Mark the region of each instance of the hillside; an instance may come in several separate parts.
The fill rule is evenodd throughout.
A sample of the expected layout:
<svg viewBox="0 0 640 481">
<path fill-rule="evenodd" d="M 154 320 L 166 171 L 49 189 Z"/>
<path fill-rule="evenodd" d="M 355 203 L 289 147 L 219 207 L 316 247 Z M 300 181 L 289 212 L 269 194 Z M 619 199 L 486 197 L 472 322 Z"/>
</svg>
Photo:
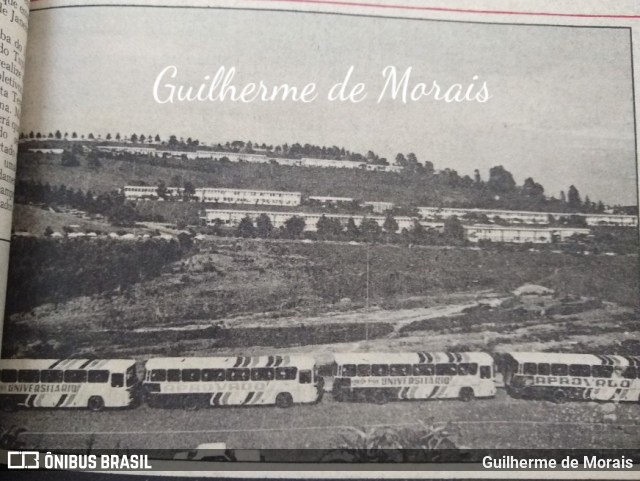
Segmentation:
<svg viewBox="0 0 640 481">
<path fill-rule="evenodd" d="M 492 168 L 488 179 L 484 182 L 477 173 L 475 179 L 447 168 L 436 172 L 422 167 L 407 168 L 398 173 L 344 169 L 286 166 L 273 164 L 236 163 L 199 159 L 157 158 L 144 155 L 99 153 L 95 152 L 76 154 L 77 166 L 63 166 L 60 155 L 28 152 L 27 146 L 23 146 L 19 158 L 17 179 L 66 186 L 70 188 L 96 192 L 109 192 L 131 183 L 154 185 L 161 181 L 169 185 L 183 185 L 188 181 L 196 187 L 214 186 L 272 190 L 300 191 L 305 195 L 323 195 L 349 197 L 364 201 L 384 201 L 407 205 L 497 208 L 562 212 L 592 212 L 604 209 L 604 205 L 585 198 L 583 202 L 577 189 L 570 185 L 567 200 L 546 197 L 542 186 L 529 177 L 521 187 L 515 184 L 512 174 L 500 166 Z"/>
</svg>

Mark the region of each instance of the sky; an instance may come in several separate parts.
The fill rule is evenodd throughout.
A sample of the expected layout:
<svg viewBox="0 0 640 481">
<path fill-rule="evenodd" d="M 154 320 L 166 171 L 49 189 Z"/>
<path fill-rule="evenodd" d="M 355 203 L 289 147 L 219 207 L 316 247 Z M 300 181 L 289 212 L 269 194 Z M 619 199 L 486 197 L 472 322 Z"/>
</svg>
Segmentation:
<svg viewBox="0 0 640 481">
<path fill-rule="evenodd" d="M 495 25 L 280 12 L 134 7 L 93 7 L 35 11 L 31 14 L 23 108 L 22 131 L 97 133 L 146 134 L 197 138 L 206 143 L 240 140 L 277 144 L 294 142 L 339 146 L 365 154 L 369 149 L 392 161 L 398 152 L 414 152 L 420 161 L 430 160 L 437 169 L 451 168 L 466 176 L 478 169 L 485 179 L 491 166 L 502 165 L 513 173 L 519 185 L 530 175 L 555 197 L 574 183 L 583 195 L 610 204 L 637 204 L 632 81 L 628 30 L 610 29 Z M 321 97 L 308 104 L 288 102 L 242 104 L 229 102 L 157 103 L 153 97 L 153 85 L 161 69 L 175 64 L 181 82 L 199 85 L 205 75 L 213 76 L 220 66 L 236 69 L 235 83 L 264 81 L 267 85 L 316 83 Z M 381 71 L 391 65 L 402 71 L 411 66 L 413 82 L 468 85 L 474 76 L 487 83 L 491 96 L 488 102 L 444 103 L 428 98 L 406 104 L 388 99 L 377 104 L 376 98 L 384 83 Z M 370 96 L 360 103 L 329 102 L 325 95 L 331 85 L 342 80 L 349 67 L 354 66 L 354 80 L 365 83 Z"/>
</svg>

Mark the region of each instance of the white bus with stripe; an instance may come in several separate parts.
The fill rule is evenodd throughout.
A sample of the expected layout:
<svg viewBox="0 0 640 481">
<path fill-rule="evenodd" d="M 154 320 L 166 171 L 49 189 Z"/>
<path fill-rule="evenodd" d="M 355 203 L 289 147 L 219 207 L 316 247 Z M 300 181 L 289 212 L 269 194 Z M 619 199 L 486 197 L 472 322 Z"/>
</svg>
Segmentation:
<svg viewBox="0 0 640 481">
<path fill-rule="evenodd" d="M 4 359 L 0 361 L 0 404 L 3 410 L 10 411 L 18 407 L 41 408 L 87 408 L 98 412 L 104 408 L 114 408 L 131 406 L 136 399 L 136 386 L 137 382 L 135 361 L 123 359 Z"/>
<path fill-rule="evenodd" d="M 333 394 L 337 400 L 372 400 L 376 402 L 384 402 L 397 399 L 434 399 L 459 398 L 467 401 L 477 397 L 491 397 L 495 395 L 494 366 L 493 358 L 489 354 L 481 352 L 452 353 L 440 352 L 417 352 L 415 353 L 347 353 L 335 354 L 333 370 L 334 377 Z"/>
<path fill-rule="evenodd" d="M 620 401 L 640 402 L 640 356 L 630 356 L 560 353 L 541 353 L 511 352 L 506 356 L 504 371 L 505 385 L 511 395 L 516 397 L 549 399 L 559 403 L 569 400 Z"/>
<path fill-rule="evenodd" d="M 153 406 L 183 407 L 189 409 L 207 406 L 254 405 L 276 405 L 280 407 L 288 407 L 295 403 L 314 403 L 320 400 L 323 386 L 322 380 L 318 377 L 314 358 L 301 355 L 275 355 L 252 357 L 237 356 L 227 357 L 159 358 L 150 359 L 146 364 L 146 373 L 143 385 L 146 401 Z"/>
</svg>

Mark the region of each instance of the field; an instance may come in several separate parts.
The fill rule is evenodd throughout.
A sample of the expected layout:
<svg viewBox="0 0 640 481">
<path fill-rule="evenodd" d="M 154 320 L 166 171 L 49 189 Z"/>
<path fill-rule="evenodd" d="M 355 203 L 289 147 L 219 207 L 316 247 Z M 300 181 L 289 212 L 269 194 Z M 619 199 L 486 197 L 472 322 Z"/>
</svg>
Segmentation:
<svg viewBox="0 0 640 481">
<path fill-rule="evenodd" d="M 143 358 L 151 355 L 270 352 L 274 350 L 305 350 L 323 355 L 339 349 L 482 349 L 589 350 L 632 353 L 639 348 L 634 342 L 638 332 L 638 293 L 637 256 L 581 256 L 544 252 L 518 252 L 461 248 L 414 248 L 386 245 L 367 246 L 333 243 L 270 242 L 255 240 L 207 240 L 184 252 L 179 259 L 116 288 L 90 294 L 67 292 L 67 299 L 45 303 L 46 291 L 57 282 L 55 261 L 42 252 L 41 276 L 51 272 L 49 281 L 39 277 L 41 301 L 34 300 L 36 307 L 10 315 L 6 329 L 13 333 L 3 346 L 3 355 L 50 357 L 124 355 Z M 553 289 L 553 296 L 514 296 L 514 289 L 529 282 Z M 74 265 L 57 244 L 58 259 L 65 259 L 66 284 L 73 283 Z M 76 265 L 77 274 L 90 279 L 94 275 Z M 104 279 L 109 279 L 108 265 L 101 264 Z"/>
</svg>

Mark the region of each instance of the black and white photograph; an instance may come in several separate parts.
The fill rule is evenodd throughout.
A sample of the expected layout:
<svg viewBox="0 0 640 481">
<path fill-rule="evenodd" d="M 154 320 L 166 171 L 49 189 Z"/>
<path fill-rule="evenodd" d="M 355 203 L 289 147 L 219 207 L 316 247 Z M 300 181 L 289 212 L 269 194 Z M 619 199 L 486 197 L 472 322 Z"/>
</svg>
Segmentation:
<svg viewBox="0 0 640 481">
<path fill-rule="evenodd" d="M 636 104 L 631 29 L 610 23 L 575 25 L 566 18 L 491 20 L 424 18 L 394 10 L 369 14 L 310 6 L 300 10 L 264 2 L 209 3 L 209 7 L 147 2 L 125 5 L 40 0 L 31 8 L 21 109 L 0 370 L 0 435 L 5 449 L 62 450 L 162 450 L 165 460 L 286 462 L 291 452 L 306 462 L 414 462 L 463 459 L 460 453 L 497 450 L 637 450 L 640 440 L 640 296 Z M 631 468 L 631 460 L 611 455 L 610 470 Z"/>
</svg>

